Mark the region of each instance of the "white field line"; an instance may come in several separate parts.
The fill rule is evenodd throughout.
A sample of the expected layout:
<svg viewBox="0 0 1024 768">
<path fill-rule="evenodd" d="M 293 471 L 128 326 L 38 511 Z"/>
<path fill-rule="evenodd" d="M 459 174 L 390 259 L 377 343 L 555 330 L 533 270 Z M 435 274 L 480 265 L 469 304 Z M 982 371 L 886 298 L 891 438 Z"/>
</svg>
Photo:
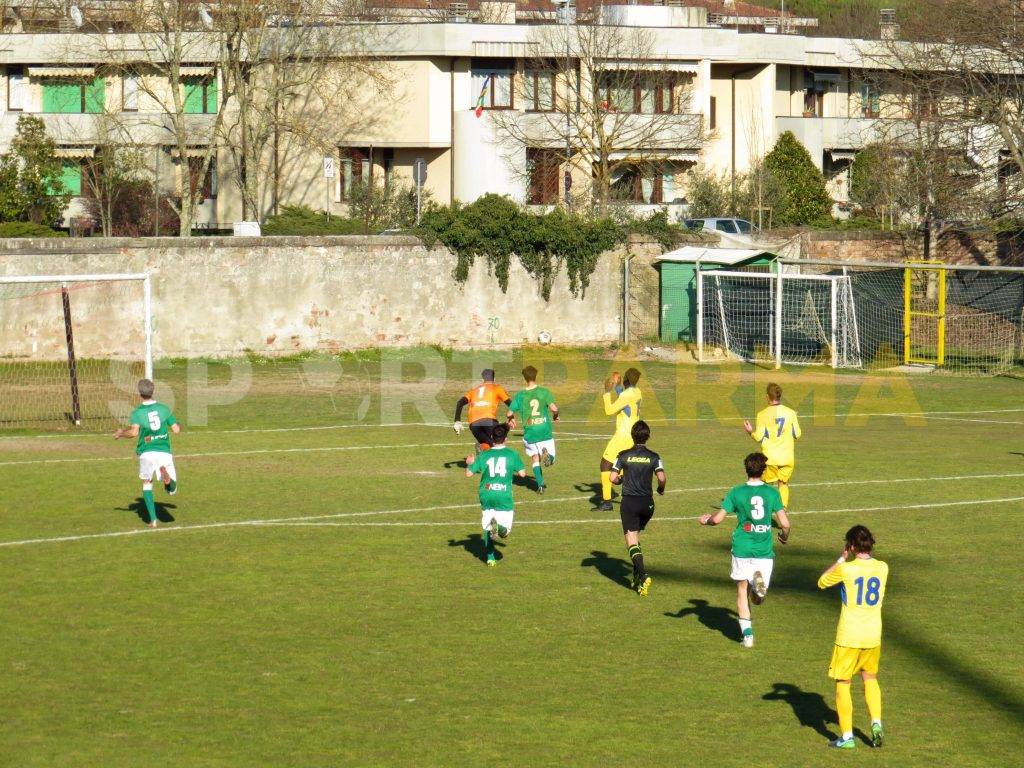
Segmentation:
<svg viewBox="0 0 1024 768">
<path fill-rule="evenodd" d="M 1024 501 L 1024 496 L 1006 498 L 924 503 L 915 504 L 851 508 L 823 509 L 788 513 L 802 516 L 828 514 L 877 512 L 883 511 L 942 508 L 964 506 L 999 504 L 1011 502 Z M 270 521 L 253 524 L 257 526 L 276 527 L 446 527 L 466 527 L 467 521 L 373 521 L 367 522 L 297 521 Z M 525 520 L 517 521 L 517 525 L 570 525 L 604 523 L 619 523 L 619 518 L 610 516 L 601 518 L 537 520 Z M 699 516 L 655 516 L 651 522 L 698 521 Z"/>
<path fill-rule="evenodd" d="M 346 452 L 368 450 L 403 449 L 412 449 L 440 447 L 456 447 L 461 446 L 472 452 L 472 445 L 464 442 L 442 442 L 438 443 L 415 444 L 409 443 L 399 444 L 346 446 L 304 447 L 212 452 L 180 453 L 174 454 L 175 459 L 200 458 L 278 454 L 328 452 Z M 136 456 L 118 456 L 114 457 L 86 457 L 47 459 L 36 459 L 0 461 L 0 467 L 12 466 L 102 462 L 135 460 Z M 607 440 L 609 436 L 580 434 L 576 436 L 565 438 L 565 441 Z"/>
<path fill-rule="evenodd" d="M 475 509 L 479 507 L 476 502 L 444 505 L 386 510 L 334 513 L 315 515 L 180 525 L 154 529 L 140 528 L 118 531 L 18 540 L 0 541 L 0 548 L 40 544 L 138 535 L 159 532 L 201 530 L 230 527 L 240 527 L 276 524 L 297 524 L 341 519 L 468 509 Z M 866 479 L 812 482 L 798 484 L 796 488 L 847 486 L 904 483 L 956 481 L 1024 477 L 1023 473 L 1017 473 L 877 479 Z M 561 497 L 530 498 L 517 502 L 519 507 L 535 504 L 585 502 L 590 498 L 584 495 Z M 666 494 L 717 492 L 721 493 L 728 483 L 711 486 L 669 489 Z M 912 509 L 914 505 L 900 505 Z M 1013 498 L 1003 501 L 1015 501 L 1020 499 Z"/>
<path fill-rule="evenodd" d="M 219 430 L 200 428 L 189 430 L 189 434 L 200 436 L 205 435 L 307 432 L 354 429 L 400 428 L 405 427 L 453 428 L 451 422 L 435 423 L 409 422 L 405 423 L 355 423 L 290 427 L 275 427 Z M 1012 413 L 1024 413 L 1024 408 L 939 411 L 870 412 L 833 413 L 832 418 L 843 419 L 854 417 L 884 417 L 901 418 L 921 417 L 927 420 L 936 419 L 944 415 L 966 415 Z M 680 417 L 645 419 L 648 423 L 662 423 L 671 424 L 717 422 L 741 422 L 750 416 L 704 416 L 700 417 Z M 42 433 L 29 435 L 0 435 L 0 440 L 94 438 L 110 438 L 108 433 Z M 599 422 L 591 419 L 560 419 L 557 424 L 578 424 L 598 426 Z M 1021 422 L 1007 422 L 995 421 L 991 423 L 1021 424 Z"/>
<path fill-rule="evenodd" d="M 951 416 L 930 416 L 926 420 L 939 420 L 963 422 L 1016 425 L 1019 426 L 1024 425 L 1024 422 L 1018 421 L 996 420 L 988 419 L 966 418 Z"/>
</svg>

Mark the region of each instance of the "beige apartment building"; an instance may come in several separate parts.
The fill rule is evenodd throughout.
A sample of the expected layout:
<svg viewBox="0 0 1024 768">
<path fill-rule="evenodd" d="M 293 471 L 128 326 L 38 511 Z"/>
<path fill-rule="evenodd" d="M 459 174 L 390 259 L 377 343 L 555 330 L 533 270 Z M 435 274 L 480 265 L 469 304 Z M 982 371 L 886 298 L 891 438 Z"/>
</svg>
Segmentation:
<svg viewBox="0 0 1024 768">
<path fill-rule="evenodd" d="M 490 191 L 536 206 L 558 203 L 567 166 L 575 193 L 586 189 L 594 158 L 582 151 L 581 126 L 564 108 L 574 87 L 583 94 L 599 83 L 604 127 L 617 120 L 622 143 L 607 153 L 617 166 L 610 181 L 619 200 L 639 212 L 666 206 L 674 219 L 686 215 L 685 174 L 699 165 L 725 177 L 746 172 L 786 130 L 794 133 L 824 173 L 835 201 L 847 201 L 849 166 L 857 151 L 881 135 L 880 127 L 913 117 L 913 96 L 878 86 L 879 42 L 800 35 L 813 20 L 779 20 L 777 12 L 726 1 L 713 5 L 608 5 L 592 8 L 584 21 L 543 3 L 483 2 L 473 7 L 451 2 L 441 15 L 428 15 L 421 7 L 396 9 L 364 24 L 369 51 L 386 76 L 383 90 L 367 87 L 326 115 L 317 148 L 289 136 L 278 137 L 258 183 L 262 218 L 286 204 L 301 204 L 343 215 L 352 184 L 389 179 L 410 186 L 418 159 L 426 165 L 425 191 L 437 202 L 471 201 Z M 180 173 L 193 172 L 205 146 L 220 141 L 214 129 L 218 111 L 233 108 L 220 100 L 216 36 L 190 50 L 191 60 L 181 62 L 182 111 L 194 133 L 185 159 L 167 128 L 168 117 L 149 96 L 153 83 L 140 88 L 139 74 L 108 66 L 87 34 L 76 30 L 47 33 L 21 31 L 7 22 L 0 43 L 4 87 L 0 88 L 0 153 L 8 147 L 20 114 L 42 116 L 65 161 L 65 184 L 75 193 L 81 192 L 80 167 L 112 119 L 132 142 L 144 148 L 151 172 L 169 190 Z M 227 152 L 217 147 L 209 176 L 203 179 L 197 229 L 228 229 L 244 216 Z M 559 44 L 580 23 L 596 25 L 616 40 L 643 39 L 643 50 L 592 51 L 589 60 Z M 566 143 L 573 159 L 566 165 Z"/>
</svg>

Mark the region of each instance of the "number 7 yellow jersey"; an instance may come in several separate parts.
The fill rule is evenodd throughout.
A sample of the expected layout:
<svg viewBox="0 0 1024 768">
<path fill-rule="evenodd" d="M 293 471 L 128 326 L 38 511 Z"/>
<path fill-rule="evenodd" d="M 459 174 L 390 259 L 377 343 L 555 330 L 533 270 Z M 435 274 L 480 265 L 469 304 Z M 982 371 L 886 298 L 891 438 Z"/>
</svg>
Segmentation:
<svg viewBox="0 0 1024 768">
<path fill-rule="evenodd" d="M 795 462 L 795 443 L 802 435 L 797 413 L 792 409 L 783 405 L 772 405 L 757 413 L 755 430 L 751 433 L 752 438 L 760 443 L 769 465 L 778 466 L 792 466 Z"/>
</svg>

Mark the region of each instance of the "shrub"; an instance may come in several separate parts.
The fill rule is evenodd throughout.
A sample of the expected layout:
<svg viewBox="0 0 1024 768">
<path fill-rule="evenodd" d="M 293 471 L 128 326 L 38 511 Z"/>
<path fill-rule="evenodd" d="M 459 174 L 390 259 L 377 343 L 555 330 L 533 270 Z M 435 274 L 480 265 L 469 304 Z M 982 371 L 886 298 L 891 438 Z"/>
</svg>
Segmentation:
<svg viewBox="0 0 1024 768">
<path fill-rule="evenodd" d="M 773 149 L 764 157 L 764 168 L 771 180 L 773 190 L 779 198 L 772 211 L 773 224 L 785 226 L 804 225 L 816 226 L 829 222 L 832 202 L 826 190 L 824 177 L 814 164 L 807 150 L 789 130 L 781 134 Z"/>
<path fill-rule="evenodd" d="M 280 214 L 268 218 L 262 227 L 263 235 L 291 235 L 314 236 L 364 234 L 364 225 L 362 221 L 335 216 L 329 217 L 323 211 L 315 211 L 305 206 L 283 206 Z"/>
<path fill-rule="evenodd" d="M 51 237 L 66 237 L 66 233 L 56 230 L 44 225 L 30 222 L 13 222 L 9 221 L 0 223 L 0 238 L 28 238 Z"/>
</svg>

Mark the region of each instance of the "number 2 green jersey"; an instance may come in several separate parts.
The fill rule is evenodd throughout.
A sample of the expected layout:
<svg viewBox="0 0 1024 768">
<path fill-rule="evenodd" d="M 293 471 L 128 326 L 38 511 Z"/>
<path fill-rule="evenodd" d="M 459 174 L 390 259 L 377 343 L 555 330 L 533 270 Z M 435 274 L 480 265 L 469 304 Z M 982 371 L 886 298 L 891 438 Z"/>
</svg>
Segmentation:
<svg viewBox="0 0 1024 768">
<path fill-rule="evenodd" d="M 722 507 L 727 513 L 736 515 L 737 522 L 732 541 L 732 555 L 741 558 L 774 558 L 772 531 L 772 515 L 784 508 L 777 489 L 760 481 L 748 481 L 748 483 L 734 487 L 723 500 Z"/>
<path fill-rule="evenodd" d="M 170 427 L 177 422 L 167 405 L 153 401 L 141 403 L 130 415 L 130 423 L 139 426 L 139 432 L 136 453 L 140 455 L 146 452 L 171 452 Z"/>
<path fill-rule="evenodd" d="M 524 440 L 529 443 L 536 443 L 553 438 L 552 424 L 552 416 L 549 406 L 555 403 L 554 395 L 545 387 L 538 386 L 533 388 L 521 390 L 515 394 L 509 408 L 516 413 L 524 429 Z"/>
<path fill-rule="evenodd" d="M 481 475 L 479 494 L 481 508 L 485 510 L 510 511 L 514 509 L 513 490 L 513 478 L 516 473 L 525 469 L 525 465 L 517 452 L 503 445 L 479 453 L 469 468 L 474 473 Z"/>
</svg>

